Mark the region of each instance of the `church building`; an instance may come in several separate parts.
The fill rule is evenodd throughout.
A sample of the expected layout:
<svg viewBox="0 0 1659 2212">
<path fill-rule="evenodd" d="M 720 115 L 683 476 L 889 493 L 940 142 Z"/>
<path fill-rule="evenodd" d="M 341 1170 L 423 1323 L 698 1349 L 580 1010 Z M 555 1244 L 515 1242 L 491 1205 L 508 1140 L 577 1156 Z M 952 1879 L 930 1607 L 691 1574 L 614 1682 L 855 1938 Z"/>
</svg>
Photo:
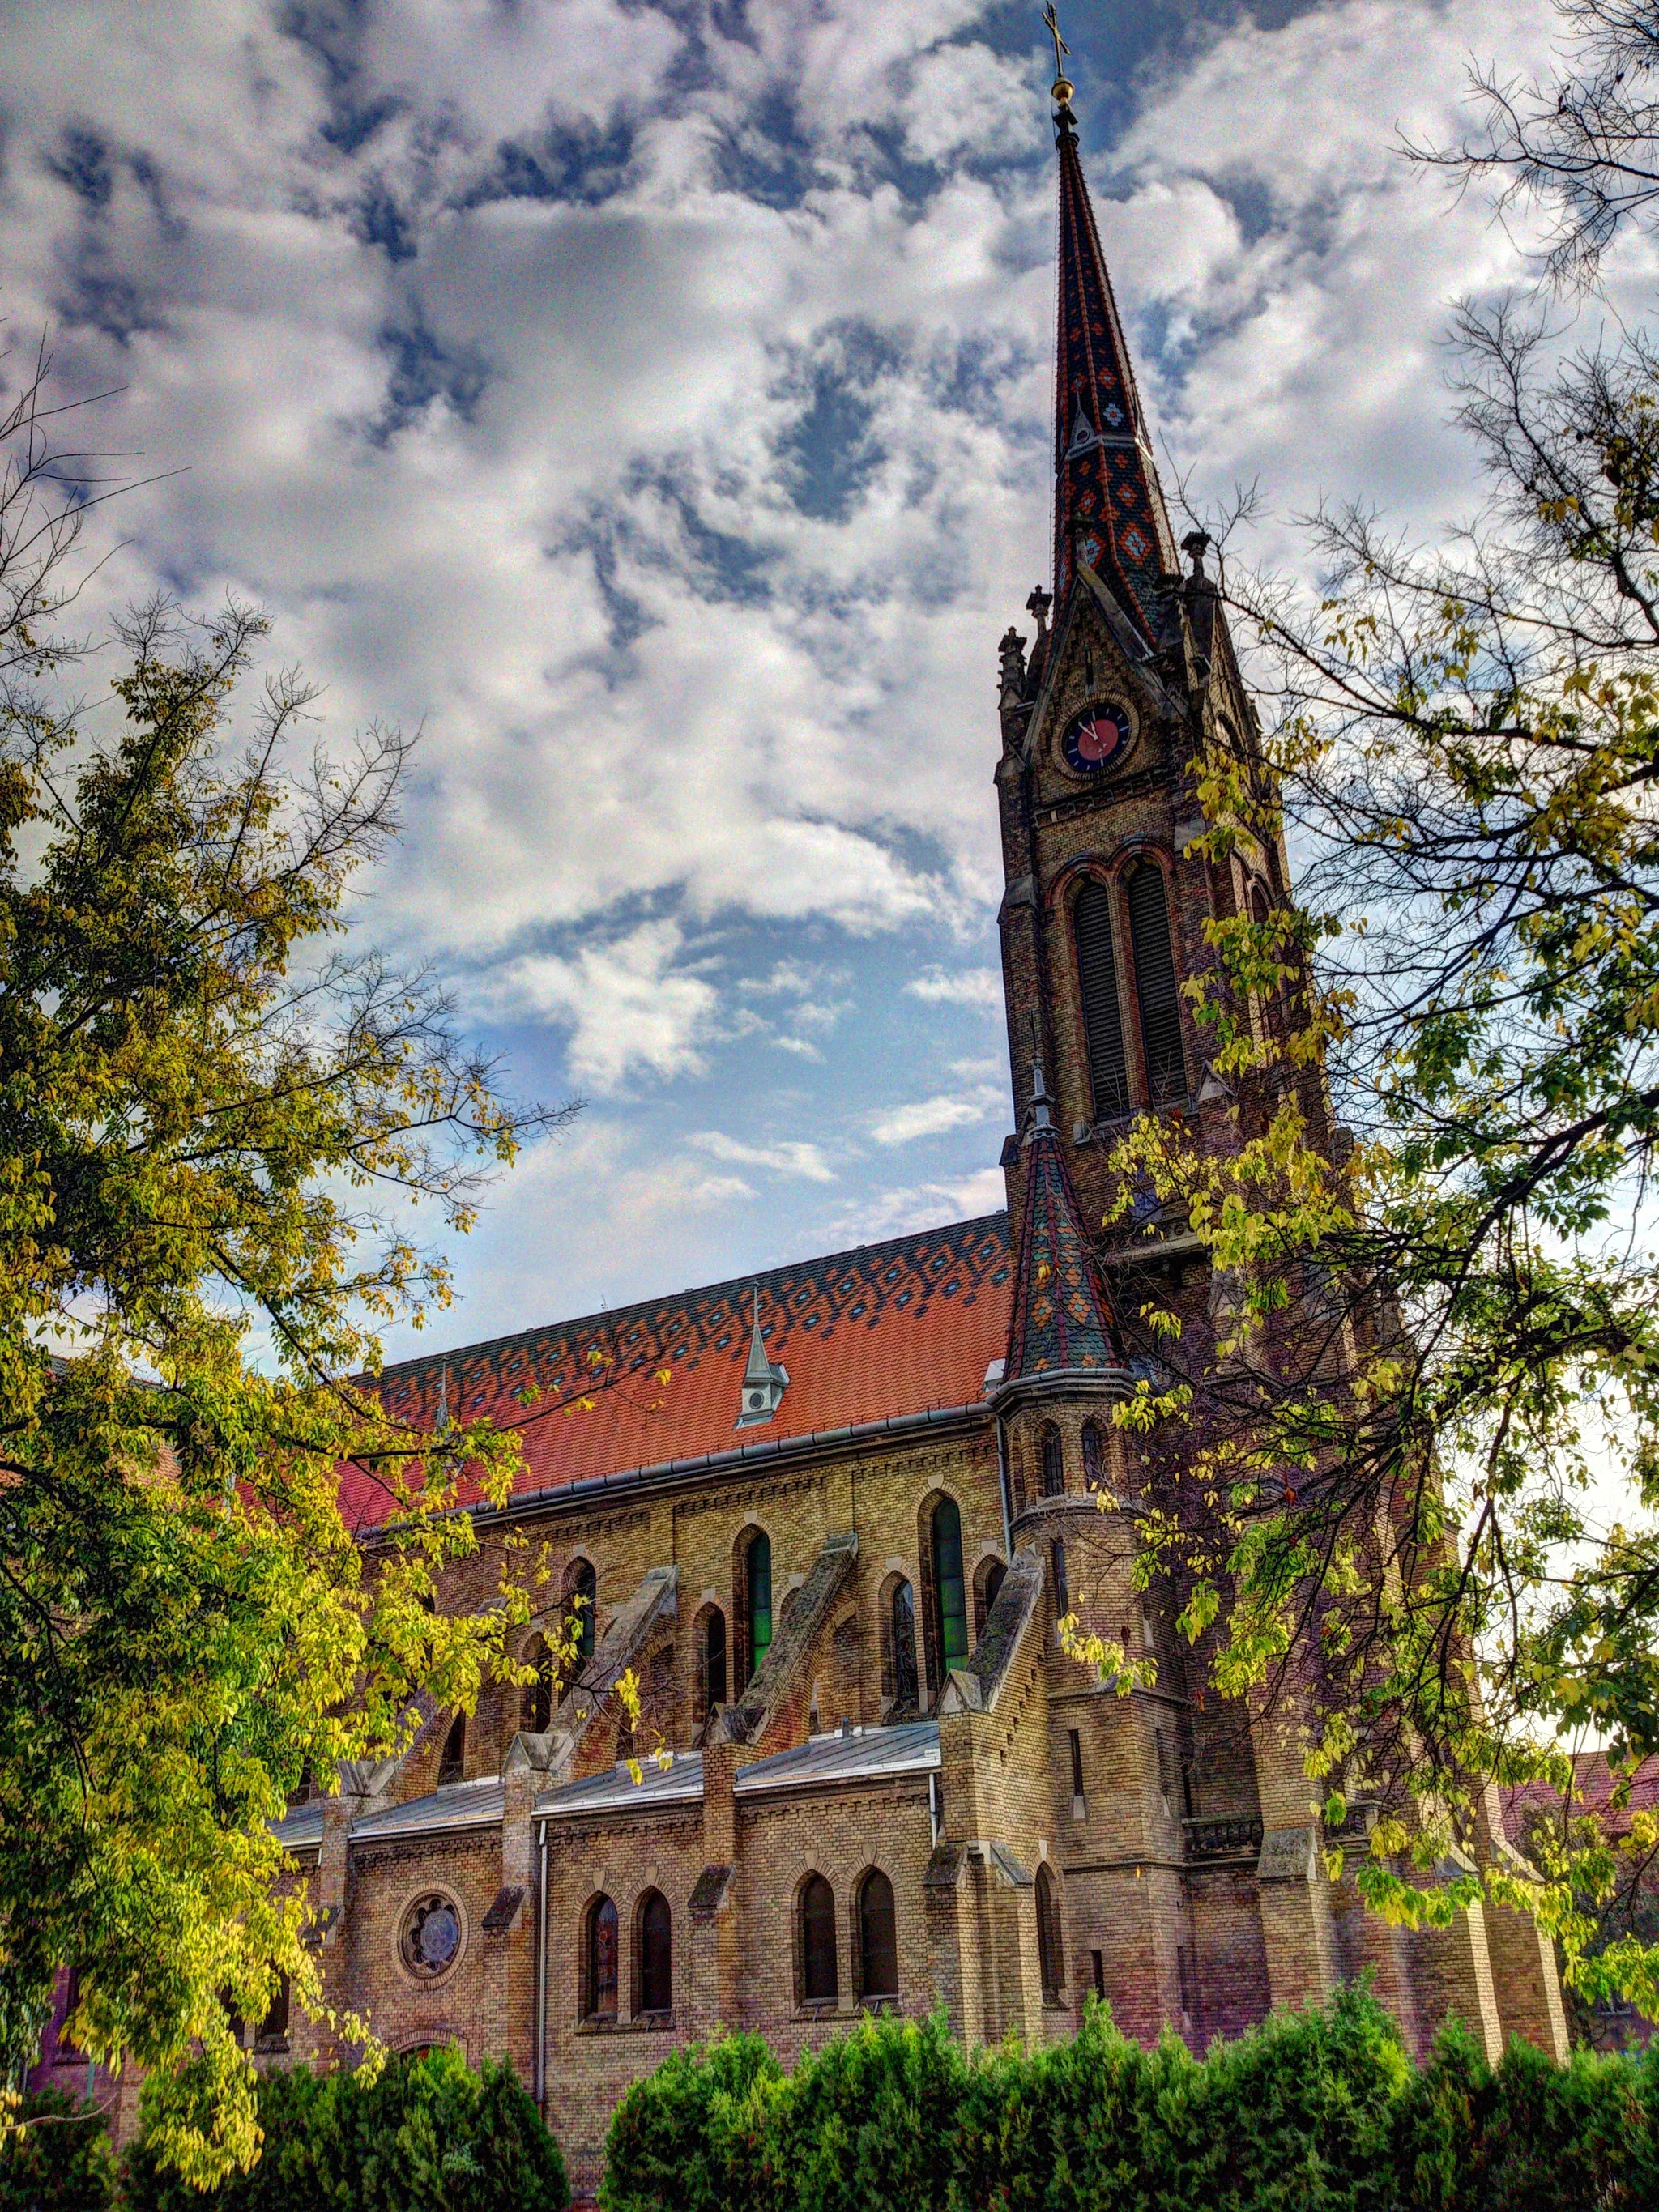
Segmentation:
<svg viewBox="0 0 1659 2212">
<path fill-rule="evenodd" d="M 1136 1385 L 1130 1318 L 1153 1290 L 1203 1332 L 1212 1291 L 1199 1241 L 1153 1217 L 1105 1231 L 1111 1140 L 1139 1114 L 1182 1114 L 1206 1146 L 1237 1147 L 1261 1106 L 1215 1073 L 1182 986 L 1213 961 L 1204 925 L 1287 896 L 1282 848 L 1207 857 L 1191 764 L 1208 736 L 1249 749 L 1259 736 L 1198 532 L 1176 548 L 1079 158 L 1071 86 L 1055 84 L 1060 209 L 1052 590 L 1031 594 L 1032 635 L 1003 635 L 986 733 L 1006 871 L 1000 925 L 1012 1090 L 1005 1211 L 401 1364 L 383 1378 L 392 1411 L 439 1426 L 441 1409 L 515 1417 L 526 1384 L 557 1407 L 599 1356 L 617 1377 L 583 1413 L 532 1420 L 520 1489 L 504 1508 L 477 1510 L 478 1553 L 450 1571 L 446 1605 L 488 1604 L 509 1536 L 546 1548 L 553 1574 L 520 1649 L 536 1684 L 486 1691 L 474 1713 L 431 1711 L 401 1761 L 346 1771 L 336 1794 L 296 1804 L 279 1830 L 307 1887 L 330 2001 L 365 2013 L 393 2050 L 457 2043 L 471 2063 L 505 2054 L 540 2101 L 581 2190 L 596 2186 L 610 2112 L 629 2081 L 719 2027 L 758 2031 L 787 2063 L 870 2010 L 944 2014 L 967 2045 L 1072 2034 L 1091 1994 L 1144 2043 L 1173 2029 L 1197 2051 L 1365 1971 L 1419 2052 L 1454 2012 L 1497 2054 L 1512 2032 L 1565 2055 L 1553 1955 L 1526 1917 L 1475 1907 L 1421 1934 L 1385 1926 L 1338 1880 L 1290 1719 L 1217 1698 L 1174 1623 L 1179 1595 L 1135 1588 L 1133 1512 L 1152 1475 L 1112 1410 Z M 1156 1686 L 1124 1692 L 1063 1648 L 1064 1620 L 1156 1661 Z M 319 2056 L 326 2031 L 279 2006 L 254 2039 L 263 2061 Z M 573 1680 L 543 1662 L 546 1638 L 574 1613 L 581 1650 Z M 391 1501 L 353 1475 L 344 1501 L 367 1542 Z M 630 1669 L 641 1692 L 632 1729 L 613 1686 Z M 1484 1848 L 1510 1851 L 1494 1801 Z"/>
</svg>

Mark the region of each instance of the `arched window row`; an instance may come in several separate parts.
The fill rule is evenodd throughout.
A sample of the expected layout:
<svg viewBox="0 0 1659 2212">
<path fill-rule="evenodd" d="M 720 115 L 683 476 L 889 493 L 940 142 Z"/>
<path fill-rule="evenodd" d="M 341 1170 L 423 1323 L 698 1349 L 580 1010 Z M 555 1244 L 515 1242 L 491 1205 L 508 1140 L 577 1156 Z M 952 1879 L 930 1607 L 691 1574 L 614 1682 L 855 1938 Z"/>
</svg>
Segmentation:
<svg viewBox="0 0 1659 2212">
<path fill-rule="evenodd" d="M 665 2019 L 673 2008 L 672 1917 L 666 1899 L 654 1888 L 644 1892 L 634 1910 L 630 2013 L 636 2019 Z M 583 2020 L 602 2026 L 618 2018 L 621 1976 L 621 1920 L 614 1899 L 603 1893 L 590 1901 L 583 1918 L 580 1962 L 580 2010 Z"/>
<path fill-rule="evenodd" d="M 1136 859 L 1115 883 L 1088 876 L 1073 900 L 1072 919 L 1095 1120 L 1108 1121 L 1128 1113 L 1139 1103 L 1159 1108 L 1184 1103 L 1188 1088 L 1181 1024 L 1179 984 L 1172 944 L 1167 884 L 1164 872 L 1153 860 Z M 1129 986 L 1139 1049 L 1140 1085 L 1131 1079 L 1123 988 Z M 1127 959 L 1120 963 L 1127 942 Z"/>
<path fill-rule="evenodd" d="M 854 1887 L 852 1921 L 854 1941 L 853 1971 L 855 1998 L 860 2005 L 896 2006 L 900 1992 L 895 1898 L 890 1880 L 878 1867 L 867 1869 Z M 800 1884 L 797 1903 L 798 1984 L 800 2004 L 805 2008 L 836 2008 L 840 2002 L 840 1963 L 836 1936 L 836 1903 L 832 1886 L 823 1875 L 814 1871 Z"/>
</svg>

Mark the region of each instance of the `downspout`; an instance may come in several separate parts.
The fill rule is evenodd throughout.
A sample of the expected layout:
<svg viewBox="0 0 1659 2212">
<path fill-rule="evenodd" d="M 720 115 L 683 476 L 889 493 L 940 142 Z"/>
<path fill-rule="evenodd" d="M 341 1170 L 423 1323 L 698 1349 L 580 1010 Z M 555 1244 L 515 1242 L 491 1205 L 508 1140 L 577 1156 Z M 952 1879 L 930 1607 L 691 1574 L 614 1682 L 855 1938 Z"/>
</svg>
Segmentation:
<svg viewBox="0 0 1659 2212">
<path fill-rule="evenodd" d="M 546 1982 L 548 1840 L 545 1820 L 540 1825 L 536 1913 L 537 1943 L 534 2094 L 538 2107 L 544 2111 L 546 2094 Z"/>
</svg>

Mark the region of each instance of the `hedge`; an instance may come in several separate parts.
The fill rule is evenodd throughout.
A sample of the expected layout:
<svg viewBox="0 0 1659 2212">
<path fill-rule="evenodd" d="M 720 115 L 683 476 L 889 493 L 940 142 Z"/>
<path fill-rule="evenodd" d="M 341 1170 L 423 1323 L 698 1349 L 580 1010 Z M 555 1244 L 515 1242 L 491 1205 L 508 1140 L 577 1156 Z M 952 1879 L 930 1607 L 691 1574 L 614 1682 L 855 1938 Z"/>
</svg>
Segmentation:
<svg viewBox="0 0 1659 2212">
<path fill-rule="evenodd" d="M 600 2201 L 605 2212 L 1648 2212 L 1659 2203 L 1659 2044 L 1642 2059 L 1578 2052 L 1564 2066 L 1516 2041 L 1494 2069 L 1465 2030 L 1453 2023 L 1421 2069 L 1403 2051 L 1395 2022 L 1364 1988 L 1341 1990 L 1325 2009 L 1282 2015 L 1195 2060 L 1173 2036 L 1147 2052 L 1117 2031 L 1106 2008 L 1091 2000 L 1077 2036 L 1027 2055 L 1013 2045 L 966 2058 L 941 2023 L 869 2018 L 785 2074 L 757 2038 L 731 2038 L 674 2057 L 627 2092 L 611 2120 Z"/>
<path fill-rule="evenodd" d="M 565 2212 L 570 2194 L 562 2158 L 533 2103 L 507 2063 L 488 2062 L 475 2074 L 453 2051 L 389 2063 L 374 2080 L 351 2071 L 318 2075 L 303 2067 L 267 2075 L 259 2084 L 259 2120 L 265 2139 L 254 2167 L 204 2193 L 181 2181 L 142 2136 L 126 2161 L 125 2203 L 131 2212 L 491 2212 L 510 2204 L 515 2212 Z"/>
<path fill-rule="evenodd" d="M 115 2201 L 116 2166 L 102 2114 L 91 2104 L 78 2104 L 58 2091 L 48 2090 L 24 2096 L 16 2116 L 21 2124 L 0 2137 L 0 2212 L 106 2212 Z"/>
</svg>

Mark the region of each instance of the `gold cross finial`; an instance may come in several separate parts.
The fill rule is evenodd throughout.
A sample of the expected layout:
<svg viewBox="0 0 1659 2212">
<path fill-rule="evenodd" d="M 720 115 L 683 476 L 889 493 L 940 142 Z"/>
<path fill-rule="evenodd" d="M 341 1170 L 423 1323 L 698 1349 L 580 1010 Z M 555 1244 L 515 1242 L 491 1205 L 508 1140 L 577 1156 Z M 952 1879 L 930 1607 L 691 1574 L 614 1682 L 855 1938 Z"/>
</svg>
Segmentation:
<svg viewBox="0 0 1659 2212">
<path fill-rule="evenodd" d="M 1073 88 L 1065 74 L 1064 58 L 1069 54 L 1069 47 L 1061 37 L 1055 0 L 1047 0 L 1042 18 L 1051 34 L 1054 46 L 1056 63 L 1056 77 L 1053 91 L 1054 98 L 1063 106 L 1069 101 Z"/>
</svg>

